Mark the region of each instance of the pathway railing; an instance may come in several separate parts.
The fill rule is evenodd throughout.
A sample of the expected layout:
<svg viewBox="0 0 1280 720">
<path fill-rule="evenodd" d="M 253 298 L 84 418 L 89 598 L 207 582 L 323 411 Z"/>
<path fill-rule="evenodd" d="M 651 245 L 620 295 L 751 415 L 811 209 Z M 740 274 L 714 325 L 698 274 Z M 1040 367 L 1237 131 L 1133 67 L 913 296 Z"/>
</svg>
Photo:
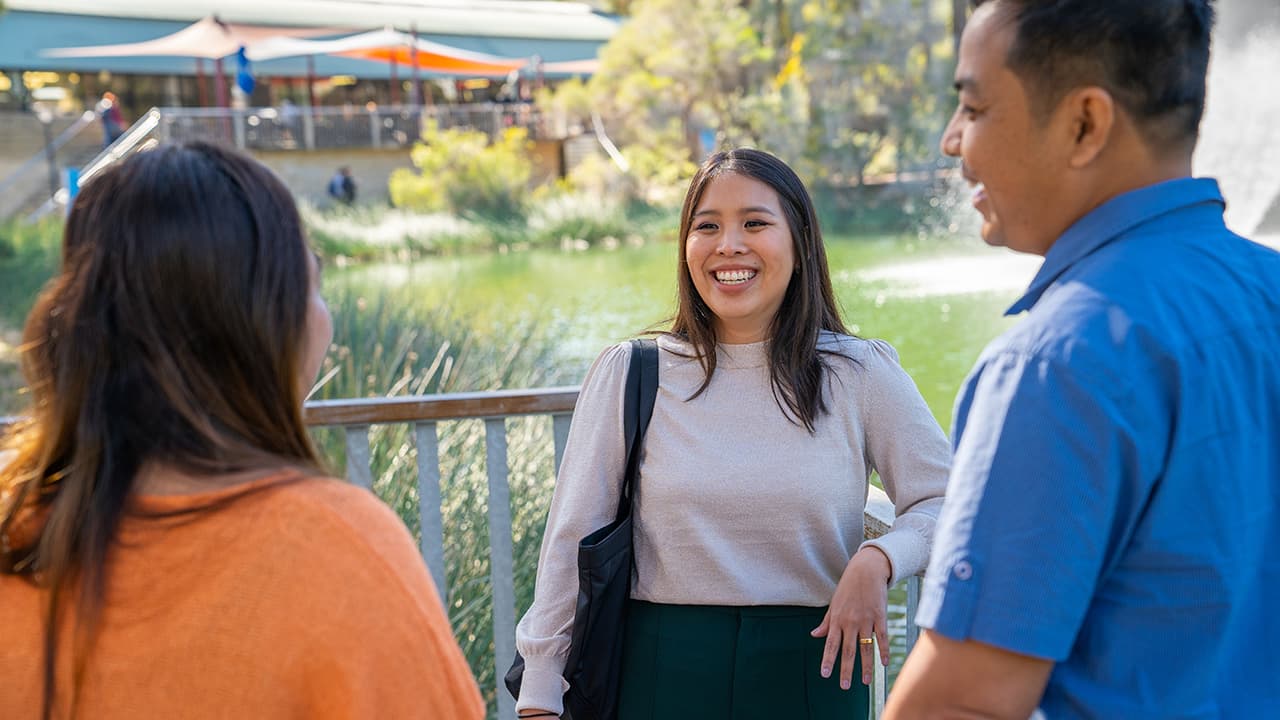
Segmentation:
<svg viewBox="0 0 1280 720">
<path fill-rule="evenodd" d="M 548 415 L 552 418 L 555 468 L 558 472 L 577 395 L 577 388 L 545 389 L 312 402 L 306 406 L 306 421 L 312 426 L 342 428 L 345 440 L 348 480 L 369 489 L 373 487 L 369 436 L 371 425 L 411 423 L 417 451 L 417 471 L 422 555 L 441 593 L 447 597 L 441 500 L 438 423 L 449 421 L 482 419 L 484 426 L 486 468 L 489 499 L 487 504 L 493 609 L 493 660 L 496 678 L 501 679 L 514 655 L 516 614 L 513 566 L 513 542 L 506 427 L 507 418 Z M 872 486 L 864 517 L 865 536 L 870 539 L 886 533 L 893 521 L 894 509 L 884 492 Z M 889 628 L 902 634 L 906 653 L 913 647 L 918 631 L 913 621 L 920 590 L 920 578 L 912 577 L 902 583 L 905 594 L 905 622 Z M 872 692 L 871 717 L 880 717 L 887 691 L 887 675 L 877 663 Z M 498 719 L 514 718 L 514 703 L 503 688 L 497 688 Z"/>
<path fill-rule="evenodd" d="M 247 108 L 158 108 L 161 118 L 158 134 L 162 140 L 202 139 L 232 144 L 239 148 L 258 151 L 318 150 L 408 147 L 420 139 L 420 130 L 424 123 L 433 122 L 441 129 L 460 127 L 479 130 L 495 138 L 508 128 L 519 127 L 527 130 L 532 139 L 557 136 L 556 124 L 530 103 L 476 103 L 424 106 L 379 105 L 307 108 L 294 106 Z"/>
<path fill-rule="evenodd" d="M 162 107 L 146 111 L 118 140 L 84 165 L 79 176 L 82 184 L 106 168 L 139 151 L 149 149 L 164 141 L 200 140 L 223 143 L 251 151 L 298 151 L 408 148 L 420 140 L 423 123 L 434 122 L 440 129 L 471 128 L 496 137 L 508 128 L 519 127 L 527 130 L 531 139 L 564 137 L 565 118 L 543 114 L 533 103 L 476 103 L 468 104 L 421 106 L 375 105 L 340 107 L 306 107 L 216 108 Z M 70 193 L 63 187 L 28 217 L 32 221 L 67 205 Z"/>
<path fill-rule="evenodd" d="M 6 177 L 0 180 L 0 220 L 19 214 L 28 203 L 39 200 L 42 192 L 47 194 L 51 183 L 56 186 L 63 182 L 57 171 L 65 165 L 74 164 L 83 159 L 83 145 L 87 139 L 82 137 L 84 133 L 92 128 L 96 131 L 97 115 L 92 111 L 85 111 L 71 124 L 63 130 L 45 147 L 33 155 L 15 169 Z M 51 171 L 56 175 L 52 178 L 48 177 Z M 97 142 L 95 137 L 92 141 L 96 146 Z"/>
</svg>

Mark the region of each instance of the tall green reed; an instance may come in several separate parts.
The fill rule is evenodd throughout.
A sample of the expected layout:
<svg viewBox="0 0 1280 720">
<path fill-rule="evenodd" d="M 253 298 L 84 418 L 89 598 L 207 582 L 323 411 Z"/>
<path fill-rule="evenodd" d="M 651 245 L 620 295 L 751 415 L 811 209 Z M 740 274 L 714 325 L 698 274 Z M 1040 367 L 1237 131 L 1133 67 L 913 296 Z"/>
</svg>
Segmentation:
<svg viewBox="0 0 1280 720">
<path fill-rule="evenodd" d="M 445 308 L 422 307 L 410 293 L 383 292 L 371 300 L 351 289 L 340 289 L 327 293 L 334 320 L 335 340 L 323 369 L 316 399 L 375 397 L 552 386 L 566 381 L 565 372 L 553 359 L 556 329 L 535 318 L 513 318 L 501 327 L 479 327 Z M 438 432 L 448 610 L 455 634 L 494 714 L 497 679 L 493 668 L 492 591 L 489 577 L 488 498 L 483 421 L 439 422 Z M 550 417 L 509 418 L 507 428 L 517 614 L 522 614 L 531 602 L 538 553 L 554 481 L 554 453 Z M 375 425 L 370 431 L 373 490 L 396 511 L 416 538 L 420 534 L 417 453 L 410 424 Z M 316 429 L 315 434 L 320 450 L 337 475 L 347 462 L 342 429 Z"/>
</svg>

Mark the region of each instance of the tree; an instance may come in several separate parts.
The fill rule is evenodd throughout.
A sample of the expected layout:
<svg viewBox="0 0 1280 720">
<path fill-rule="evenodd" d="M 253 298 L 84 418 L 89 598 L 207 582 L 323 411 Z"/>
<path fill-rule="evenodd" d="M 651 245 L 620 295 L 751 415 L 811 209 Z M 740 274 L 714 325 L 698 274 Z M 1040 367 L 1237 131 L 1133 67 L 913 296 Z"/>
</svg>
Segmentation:
<svg viewBox="0 0 1280 720">
<path fill-rule="evenodd" d="M 753 140 L 753 131 L 740 107 L 744 98 L 754 91 L 755 66 L 768 59 L 768 52 L 751 26 L 749 14 L 734 0 L 639 0 L 633 4 L 633 14 L 601 52 L 601 69 L 591 81 L 594 97 L 610 117 L 618 121 L 622 141 L 664 140 L 682 145 L 693 158 L 701 153 L 700 130 L 711 129 L 727 138 Z"/>
<path fill-rule="evenodd" d="M 705 137 L 713 137 L 715 146 L 750 145 L 775 152 L 793 164 L 807 180 L 838 183 L 861 181 L 868 172 L 892 171 L 929 163 L 936 157 L 935 141 L 945 119 L 940 101 L 948 83 L 937 58 L 948 53 L 947 0 L 633 0 L 630 17 L 601 52 L 601 69 L 587 86 L 594 107 L 608 119 L 609 132 L 623 148 L 645 148 L 683 162 L 701 159 Z"/>
</svg>

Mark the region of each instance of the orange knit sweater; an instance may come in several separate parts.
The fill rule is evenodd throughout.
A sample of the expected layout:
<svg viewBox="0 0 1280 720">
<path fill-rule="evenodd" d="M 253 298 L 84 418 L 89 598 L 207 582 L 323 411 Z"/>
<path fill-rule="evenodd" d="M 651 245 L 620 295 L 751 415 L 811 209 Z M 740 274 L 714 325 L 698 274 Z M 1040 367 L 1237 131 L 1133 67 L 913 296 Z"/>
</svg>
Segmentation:
<svg viewBox="0 0 1280 720">
<path fill-rule="evenodd" d="M 414 542 L 396 515 L 369 492 L 334 480 L 285 475 L 200 495 L 140 497 L 123 522 L 109 561 L 105 609 L 77 696 L 77 717 L 98 719 L 185 718 L 196 720 L 219 718 L 411 718 L 468 719 L 484 717 L 484 706 Z M 21 578 L 0 574 L 0 719 L 21 720 L 39 717 L 43 663 L 43 622 L 47 593 Z M 63 632 L 58 661 L 56 717 L 67 717 L 73 673 L 69 632 Z M 238 496 L 220 508 L 160 519 L 153 515 L 197 507 Z"/>
</svg>

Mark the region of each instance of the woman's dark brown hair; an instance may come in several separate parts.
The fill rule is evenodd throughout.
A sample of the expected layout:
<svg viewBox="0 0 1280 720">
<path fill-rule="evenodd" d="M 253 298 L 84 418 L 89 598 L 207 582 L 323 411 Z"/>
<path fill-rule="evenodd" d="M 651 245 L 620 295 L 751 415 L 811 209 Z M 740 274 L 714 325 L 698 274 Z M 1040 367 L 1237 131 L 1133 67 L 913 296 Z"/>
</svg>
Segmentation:
<svg viewBox="0 0 1280 720">
<path fill-rule="evenodd" d="M 66 222 L 61 270 L 37 300 L 25 328 L 23 368 L 32 396 L 27 417 L 0 444 L 13 456 L 0 470 L 0 572 L 24 576 L 50 590 L 46 617 L 44 717 L 52 715 L 55 657 L 61 618 L 73 618 L 76 679 L 81 677 L 103 603 L 107 556 L 139 470 L 146 462 L 163 462 L 199 476 L 290 466 L 313 469 L 319 464 L 301 415 L 300 366 L 310 290 L 309 250 L 293 199 L 279 179 L 257 161 L 211 144 L 169 145 L 133 156 L 85 185 Z"/>
<path fill-rule="evenodd" d="M 771 327 L 768 346 L 770 371 L 775 399 L 792 420 L 813 433 L 815 420 L 827 410 L 822 391 L 825 364 L 818 348 L 819 332 L 824 330 L 847 335 L 834 298 L 822 236 L 813 203 L 802 181 L 786 163 L 763 151 L 743 148 L 713 154 L 704 162 L 692 180 L 682 207 L 678 260 L 678 307 L 670 332 L 692 344 L 706 375 L 694 398 L 708 387 L 716 367 L 716 336 L 713 313 L 695 288 L 685 254 L 696 210 L 710 181 L 729 172 L 762 182 L 775 191 L 791 231 L 796 269 Z"/>
</svg>

